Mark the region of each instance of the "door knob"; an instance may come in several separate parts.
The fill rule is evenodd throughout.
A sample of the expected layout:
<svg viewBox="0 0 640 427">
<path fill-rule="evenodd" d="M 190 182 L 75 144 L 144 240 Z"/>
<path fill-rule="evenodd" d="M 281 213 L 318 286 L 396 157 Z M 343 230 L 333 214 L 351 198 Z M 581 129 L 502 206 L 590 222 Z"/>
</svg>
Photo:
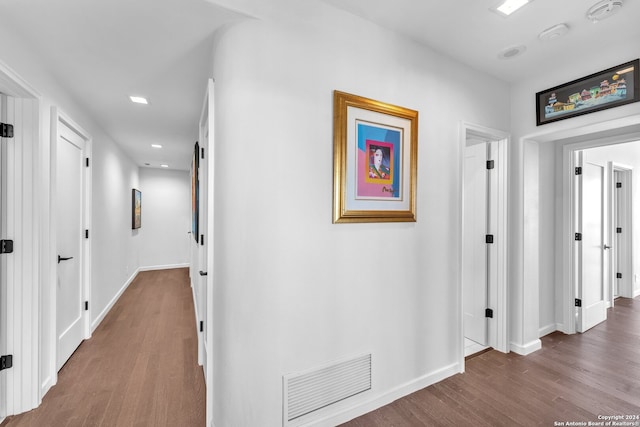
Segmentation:
<svg viewBox="0 0 640 427">
<path fill-rule="evenodd" d="M 610 249 L 612 247 L 605 244 L 604 247 L 605 251 L 606 249 Z"/>
<path fill-rule="evenodd" d="M 65 261 L 69 260 L 74 258 L 72 257 L 61 257 L 59 254 L 58 257 L 58 265 L 61 261 Z"/>
</svg>

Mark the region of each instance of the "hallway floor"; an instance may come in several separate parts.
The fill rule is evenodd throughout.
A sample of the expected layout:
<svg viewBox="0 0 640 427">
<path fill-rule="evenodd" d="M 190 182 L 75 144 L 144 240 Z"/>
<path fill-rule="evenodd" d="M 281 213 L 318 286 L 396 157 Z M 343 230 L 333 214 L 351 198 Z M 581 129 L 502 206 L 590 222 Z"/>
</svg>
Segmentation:
<svg viewBox="0 0 640 427">
<path fill-rule="evenodd" d="M 40 407 L 27 413 L 7 418 L 0 427 L 74 427 L 79 426 L 116 427 L 205 426 L 205 386 L 202 368 L 197 364 L 197 341 L 193 303 L 187 268 L 140 272 L 94 333 L 92 338 L 83 342 L 59 373 L 58 382 L 45 396 Z"/>
</svg>

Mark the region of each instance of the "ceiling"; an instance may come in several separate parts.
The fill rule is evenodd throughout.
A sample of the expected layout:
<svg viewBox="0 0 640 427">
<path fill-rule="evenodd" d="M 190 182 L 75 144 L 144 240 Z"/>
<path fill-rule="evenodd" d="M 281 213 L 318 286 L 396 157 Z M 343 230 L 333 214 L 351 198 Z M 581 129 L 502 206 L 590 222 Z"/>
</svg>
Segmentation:
<svg viewBox="0 0 640 427">
<path fill-rule="evenodd" d="M 101 0 L 2 0 L 3 25 L 11 25 L 76 102 L 96 118 L 100 126 L 142 167 L 157 167 L 164 162 L 172 169 L 188 170 L 193 143 L 197 138 L 197 125 L 207 80 L 210 76 L 214 32 L 224 25 L 243 19 L 266 1 L 285 5 L 285 0 Z M 620 12 L 594 25 L 585 17 L 587 11 L 597 0 L 535 0 L 507 18 L 489 10 L 499 5 L 499 0 L 317 0 L 369 20 L 477 69 L 508 82 L 550 71 L 555 67 L 578 61 L 587 65 L 592 55 L 609 51 L 624 42 L 635 43 L 640 39 L 640 0 L 625 0 Z M 546 42 L 537 39 L 540 32 L 559 23 L 564 23 L 571 29 L 566 35 Z M 526 52 L 509 59 L 498 59 L 498 52 L 517 45 L 526 46 Z M 129 94 L 148 97 L 150 104 L 145 106 L 130 103 Z M 239 13 L 215 4 L 234 4 Z M 162 149 L 152 149 L 150 144 L 162 144 Z M 272 13 L 278 13 L 277 7 L 271 7 Z"/>
</svg>

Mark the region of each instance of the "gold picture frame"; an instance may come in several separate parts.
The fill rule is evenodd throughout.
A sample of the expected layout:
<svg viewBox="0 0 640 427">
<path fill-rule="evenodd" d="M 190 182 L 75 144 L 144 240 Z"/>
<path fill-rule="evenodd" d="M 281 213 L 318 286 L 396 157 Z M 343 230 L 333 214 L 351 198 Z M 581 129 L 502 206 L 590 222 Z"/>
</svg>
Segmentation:
<svg viewBox="0 0 640 427">
<path fill-rule="evenodd" d="M 334 90 L 334 182 L 333 223 L 404 222 L 416 222 L 416 213 L 417 153 L 418 137 L 418 111 Z"/>
</svg>

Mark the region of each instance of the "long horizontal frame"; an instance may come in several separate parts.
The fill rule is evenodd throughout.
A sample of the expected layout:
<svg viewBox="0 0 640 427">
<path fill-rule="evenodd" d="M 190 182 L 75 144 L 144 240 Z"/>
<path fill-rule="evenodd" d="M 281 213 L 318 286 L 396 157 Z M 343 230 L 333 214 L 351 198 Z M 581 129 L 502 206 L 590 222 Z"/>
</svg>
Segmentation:
<svg viewBox="0 0 640 427">
<path fill-rule="evenodd" d="M 417 147 L 418 135 L 418 111 L 334 90 L 334 184 L 333 223 L 400 222 L 416 222 Z M 357 200 L 356 191 L 358 178 L 356 176 L 358 157 L 355 139 L 357 138 L 356 123 L 360 120 L 369 124 L 374 128 L 389 129 L 400 137 L 393 152 L 397 155 L 396 163 L 395 182 L 391 181 L 389 188 L 394 191 L 391 197 L 367 197 Z"/>
<path fill-rule="evenodd" d="M 640 58 L 631 61 L 537 93 L 536 98 L 536 120 L 537 126 L 569 118 L 591 113 L 640 101 Z M 596 99 L 601 97 L 599 85 L 605 81 L 613 80 L 611 86 L 615 83 L 617 94 L 622 93 L 617 82 L 620 79 L 629 79 L 624 90 L 624 98 L 617 100 L 613 99 L 605 102 L 597 102 Z M 548 113 L 552 116 L 547 118 Z M 605 88 L 609 87 L 608 83 Z"/>
</svg>

